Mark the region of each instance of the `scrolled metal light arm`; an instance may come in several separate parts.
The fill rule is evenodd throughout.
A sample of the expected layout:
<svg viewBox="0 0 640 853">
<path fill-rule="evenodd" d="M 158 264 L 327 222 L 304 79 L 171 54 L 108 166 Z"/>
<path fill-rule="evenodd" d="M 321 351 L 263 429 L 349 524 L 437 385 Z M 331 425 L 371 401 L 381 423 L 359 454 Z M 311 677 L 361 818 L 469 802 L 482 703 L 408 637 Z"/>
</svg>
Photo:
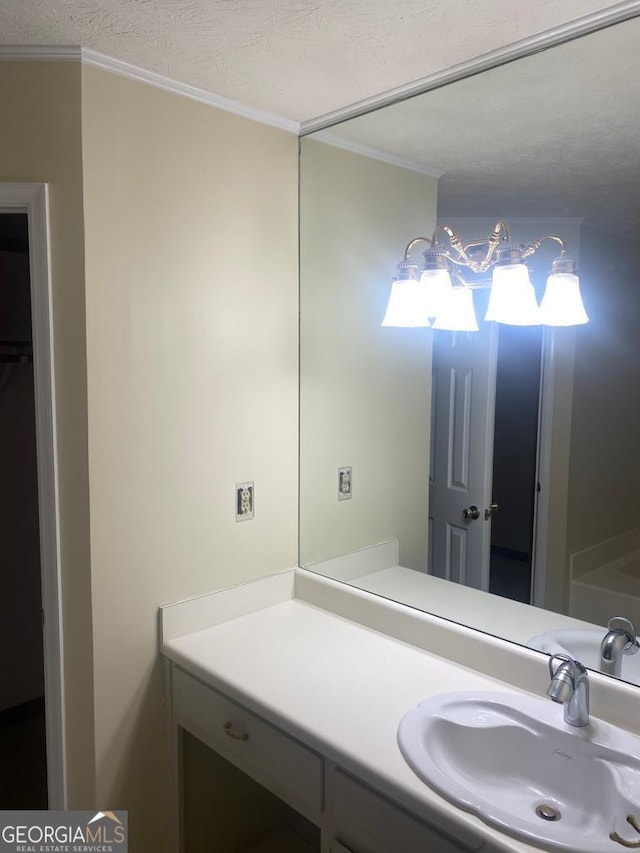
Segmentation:
<svg viewBox="0 0 640 853">
<path fill-rule="evenodd" d="M 556 235 L 546 235 L 528 244 L 524 248 L 522 254 L 523 260 L 532 255 L 540 248 L 545 241 L 556 241 L 560 246 L 562 255 L 567 255 L 567 249 L 565 241 L 560 237 Z"/>
<path fill-rule="evenodd" d="M 408 242 L 404 252 L 404 261 L 408 261 L 410 259 L 410 255 L 414 247 L 418 244 L 422 242 L 426 242 L 433 246 L 433 239 L 428 238 L 424 237 L 417 237 Z"/>
<path fill-rule="evenodd" d="M 450 225 L 443 224 L 436 227 L 431 238 L 417 237 L 408 242 L 404 252 L 403 263 L 408 264 L 413 248 L 420 243 L 428 243 L 429 247 L 424 254 L 425 258 L 436 253 L 444 257 L 452 264 L 458 267 L 466 267 L 476 274 L 485 272 L 498 263 L 520 262 L 535 254 L 546 241 L 554 241 L 559 244 L 562 256 L 566 256 L 567 250 L 565 241 L 557 235 L 545 235 L 523 246 L 512 244 L 511 232 L 507 223 L 503 220 L 498 220 L 487 237 L 464 241 Z M 475 259 L 470 250 L 482 248 L 486 247 L 480 259 Z M 505 257 L 500 257 L 501 246 L 504 250 Z M 446 235 L 447 241 L 440 240 L 442 234 Z M 509 247 L 508 253 L 505 247 Z"/>
</svg>

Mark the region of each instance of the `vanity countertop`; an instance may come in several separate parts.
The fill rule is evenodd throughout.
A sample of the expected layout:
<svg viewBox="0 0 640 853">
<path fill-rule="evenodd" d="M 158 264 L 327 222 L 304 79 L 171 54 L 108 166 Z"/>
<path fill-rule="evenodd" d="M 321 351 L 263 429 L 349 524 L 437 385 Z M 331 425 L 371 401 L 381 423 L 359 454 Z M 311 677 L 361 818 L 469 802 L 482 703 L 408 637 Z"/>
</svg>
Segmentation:
<svg viewBox="0 0 640 853">
<path fill-rule="evenodd" d="M 162 651 L 167 658 L 211 687 L 220 690 L 354 774 L 400 804 L 469 844 L 487 840 L 491 850 L 528 852 L 541 849 L 510 838 L 444 800 L 417 777 L 401 755 L 396 740 L 397 727 L 404 714 L 428 696 L 457 690 L 518 691 L 510 684 L 488 676 L 350 620 L 296 597 L 292 584 L 290 596 L 274 597 L 264 606 L 206 628 L 172 638 L 165 633 Z M 288 580 L 278 580 L 284 590 Z"/>
<path fill-rule="evenodd" d="M 307 567 L 311 571 L 415 608 L 432 613 L 524 645 L 532 638 L 548 631 L 562 629 L 595 629 L 598 625 L 457 583 L 400 565 L 399 540 L 391 540 L 344 555 L 320 561 Z M 603 637 L 606 632 L 606 618 L 601 627 Z"/>
</svg>

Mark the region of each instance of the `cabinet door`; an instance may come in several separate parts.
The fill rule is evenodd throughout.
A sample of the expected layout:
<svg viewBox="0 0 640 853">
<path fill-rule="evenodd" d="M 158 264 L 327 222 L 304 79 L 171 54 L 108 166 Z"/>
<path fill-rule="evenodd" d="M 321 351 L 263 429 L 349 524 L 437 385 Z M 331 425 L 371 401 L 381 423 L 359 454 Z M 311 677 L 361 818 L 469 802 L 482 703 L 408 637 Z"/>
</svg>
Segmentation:
<svg viewBox="0 0 640 853">
<path fill-rule="evenodd" d="M 342 853 L 346 849 L 347 853 L 389 853 L 393 851 L 404 853 L 468 853 L 482 847 L 481 839 L 469 839 L 468 845 L 443 834 L 437 829 L 423 822 L 344 772 L 336 768 L 329 778 L 333 832 L 334 837 L 340 840 L 335 850 L 329 847 L 331 853 Z"/>
</svg>

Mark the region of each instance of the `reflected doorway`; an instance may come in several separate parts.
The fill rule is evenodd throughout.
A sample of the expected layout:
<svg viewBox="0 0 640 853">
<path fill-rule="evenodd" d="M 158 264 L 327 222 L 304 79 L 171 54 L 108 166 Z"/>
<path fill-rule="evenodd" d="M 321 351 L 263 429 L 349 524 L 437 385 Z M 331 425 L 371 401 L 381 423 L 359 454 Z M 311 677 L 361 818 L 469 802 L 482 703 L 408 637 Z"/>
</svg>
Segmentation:
<svg viewBox="0 0 640 853">
<path fill-rule="evenodd" d="M 480 325 L 480 332 L 434 332 L 428 550 L 428 573 L 524 603 L 533 603 L 536 499 L 540 491 L 538 469 L 542 366 L 545 335 L 543 326 L 517 327 L 483 322 L 488 292 L 476 293 L 476 304 Z M 540 294 L 546 278 L 546 268 L 531 267 L 531 279 Z"/>
<path fill-rule="evenodd" d="M 498 334 L 498 352 L 496 376 L 492 495 L 499 508 L 491 519 L 489 592 L 526 603 L 531 603 L 535 499 L 537 484 L 536 471 L 543 330 L 541 326 L 523 327 L 500 326 Z"/>
</svg>

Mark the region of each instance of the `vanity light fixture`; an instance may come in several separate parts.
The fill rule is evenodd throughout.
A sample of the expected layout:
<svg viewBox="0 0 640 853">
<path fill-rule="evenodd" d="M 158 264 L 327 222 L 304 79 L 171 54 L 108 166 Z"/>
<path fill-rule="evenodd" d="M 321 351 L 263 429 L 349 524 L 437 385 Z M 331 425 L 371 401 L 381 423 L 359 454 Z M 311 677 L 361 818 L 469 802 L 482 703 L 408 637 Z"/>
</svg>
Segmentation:
<svg viewBox="0 0 640 853">
<path fill-rule="evenodd" d="M 513 242 L 508 225 L 503 221 L 498 221 L 487 238 L 464 242 L 449 225 L 438 225 L 431 238 L 419 237 L 408 242 L 402 261 L 398 265 L 398 275 L 394 280 L 382 326 L 424 327 L 433 324 L 433 328 L 460 331 L 478 331 L 472 291 L 479 288 L 491 288 L 485 320 L 511 325 L 530 325 L 571 326 L 588 322 L 579 289 L 579 281 L 575 271 L 575 260 L 568 255 L 564 241 L 556 235 L 546 235 L 531 243 L 524 245 Z M 524 261 L 548 241 L 556 241 L 562 252 L 554 260 L 540 307 Z M 492 270 L 492 281 L 469 282 L 460 273 L 464 267 L 479 275 Z M 426 242 L 430 247 L 423 253 L 424 263 L 421 271 L 411 257 L 414 246 Z"/>
<path fill-rule="evenodd" d="M 451 285 L 448 293 L 434 319 L 433 328 L 444 330 L 471 331 L 478 331 L 479 329 L 474 308 L 472 290 L 461 283 L 456 286 Z"/>
</svg>

